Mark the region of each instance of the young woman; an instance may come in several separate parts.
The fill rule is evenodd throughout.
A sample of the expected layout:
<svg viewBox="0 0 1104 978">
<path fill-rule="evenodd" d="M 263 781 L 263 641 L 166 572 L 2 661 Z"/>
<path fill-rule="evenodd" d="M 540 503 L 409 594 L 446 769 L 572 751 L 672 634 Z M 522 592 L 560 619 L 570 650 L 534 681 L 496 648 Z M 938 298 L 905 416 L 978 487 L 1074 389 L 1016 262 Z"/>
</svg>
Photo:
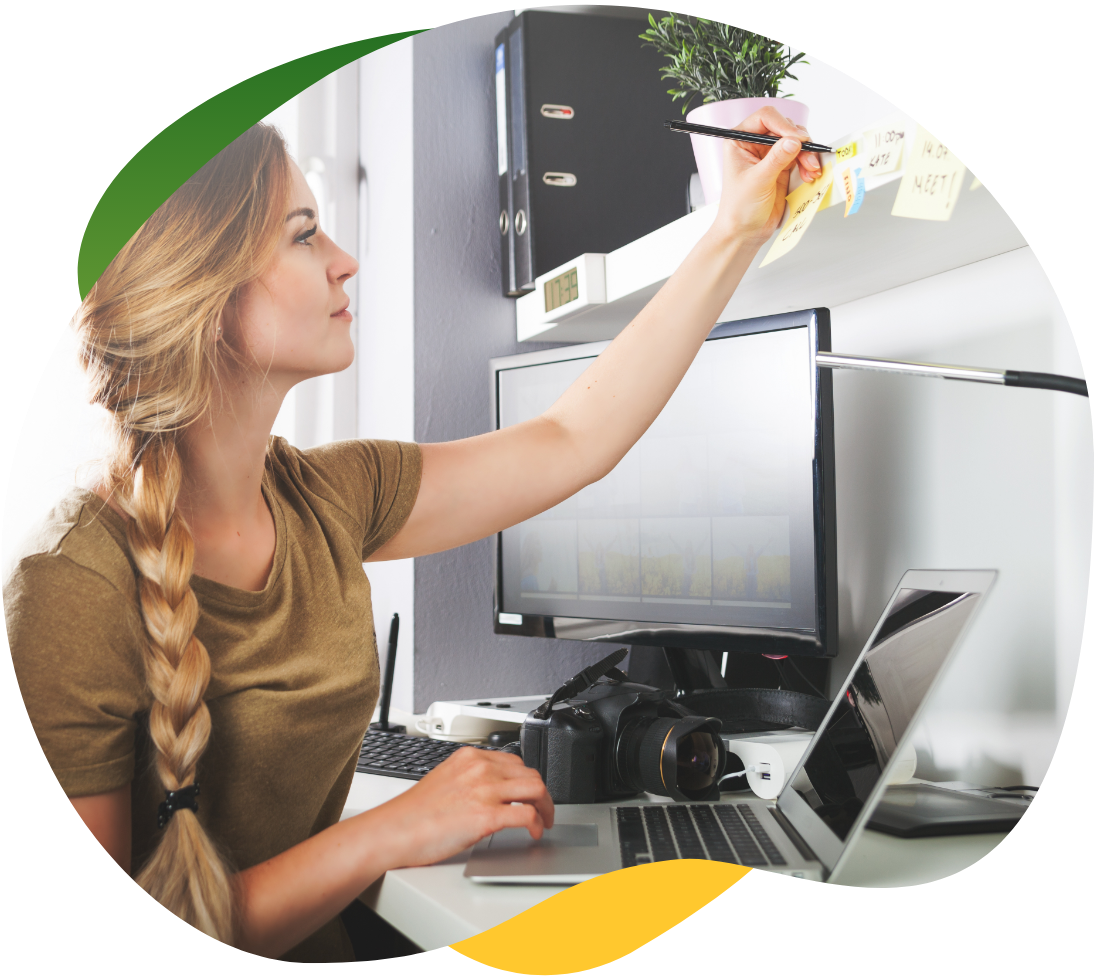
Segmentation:
<svg viewBox="0 0 1104 978">
<path fill-rule="evenodd" d="M 20 685 L 43 750 L 77 811 L 107 851 L 167 908 L 211 935 L 258 954 L 330 961 L 349 955 L 338 913 L 386 869 L 438 862 L 504 826 L 525 826 L 535 838 L 553 822 L 553 807 L 539 776 L 516 756 L 462 749 L 394 801 L 338 823 L 378 688 L 369 588 L 361 563 L 432 553 L 480 539 L 547 509 L 609 472 L 659 414 L 783 210 L 789 172 L 796 164 L 807 181 L 820 172 L 817 156 L 799 152 L 804 130 L 767 108 L 745 121 L 741 128 L 784 136 L 771 150 L 727 142 L 724 194 L 713 226 L 655 298 L 548 412 L 531 422 L 457 442 L 426 445 L 352 441 L 301 452 L 269 434 L 283 398 L 298 381 L 348 367 L 353 354 L 344 284 L 358 268 L 318 227 L 315 200 L 275 130 L 256 125 L 191 178 L 134 235 L 91 290 L 74 320 L 93 397 L 112 417 L 116 442 L 98 485 L 69 492 L 27 546 L 4 588 L 9 637 Z"/>
</svg>

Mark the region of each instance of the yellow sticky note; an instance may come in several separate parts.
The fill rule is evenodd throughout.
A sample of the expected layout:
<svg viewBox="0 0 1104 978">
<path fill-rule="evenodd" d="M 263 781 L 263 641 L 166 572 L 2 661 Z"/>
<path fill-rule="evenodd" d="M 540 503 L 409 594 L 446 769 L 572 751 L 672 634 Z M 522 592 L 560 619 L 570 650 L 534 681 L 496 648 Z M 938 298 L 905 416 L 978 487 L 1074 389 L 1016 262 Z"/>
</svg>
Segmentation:
<svg viewBox="0 0 1104 978">
<path fill-rule="evenodd" d="M 786 199 L 789 206 L 789 217 L 759 267 L 763 267 L 792 250 L 802 238 L 819 209 L 820 204 L 830 189 L 832 181 L 832 167 L 825 164 L 821 176 L 811 183 L 803 184 L 793 191 Z"/>
<path fill-rule="evenodd" d="M 857 142 L 852 142 L 834 150 L 835 156 L 837 162 L 843 162 L 857 156 L 859 152 Z"/>
<path fill-rule="evenodd" d="M 905 134 L 903 125 L 894 125 L 864 132 L 863 145 L 866 158 L 863 169 L 864 177 L 871 177 L 895 172 L 900 166 Z"/>
<path fill-rule="evenodd" d="M 892 211 L 891 215 L 931 220 L 948 220 L 953 212 L 964 180 L 965 167 L 946 146 L 921 127 L 917 126 L 916 136 Z"/>
<path fill-rule="evenodd" d="M 981 182 L 979 178 L 975 176 L 969 188 L 972 192 L 982 186 Z"/>
</svg>

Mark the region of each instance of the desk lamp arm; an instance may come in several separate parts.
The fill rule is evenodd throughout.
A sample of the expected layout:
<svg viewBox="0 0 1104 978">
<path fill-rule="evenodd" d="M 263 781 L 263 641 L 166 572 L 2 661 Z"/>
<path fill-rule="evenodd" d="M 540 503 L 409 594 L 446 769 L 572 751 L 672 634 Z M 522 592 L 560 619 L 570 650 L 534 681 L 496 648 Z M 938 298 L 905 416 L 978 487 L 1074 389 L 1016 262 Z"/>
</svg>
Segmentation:
<svg viewBox="0 0 1104 978">
<path fill-rule="evenodd" d="M 857 369 L 909 374 L 1014 387 L 1026 387 L 1052 390 L 1088 396 L 1087 384 L 1083 379 L 1062 375 L 1022 371 L 935 364 L 929 363 L 894 360 L 847 354 L 821 352 L 816 355 L 816 366 L 831 369 Z"/>
</svg>

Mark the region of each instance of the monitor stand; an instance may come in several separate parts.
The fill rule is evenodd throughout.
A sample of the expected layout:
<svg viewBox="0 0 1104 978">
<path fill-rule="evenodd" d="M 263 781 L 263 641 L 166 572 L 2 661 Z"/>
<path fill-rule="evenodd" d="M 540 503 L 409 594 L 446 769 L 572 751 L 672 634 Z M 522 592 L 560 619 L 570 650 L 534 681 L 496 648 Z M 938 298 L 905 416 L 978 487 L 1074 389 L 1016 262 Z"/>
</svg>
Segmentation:
<svg viewBox="0 0 1104 978">
<path fill-rule="evenodd" d="M 631 681 L 677 692 L 723 688 L 748 688 L 783 689 L 823 696 L 828 694 L 830 659 L 805 657 L 794 663 L 793 658 L 771 659 L 757 653 L 730 652 L 726 658 L 720 651 L 633 645 L 627 670 Z M 720 670 L 723 661 L 726 666 L 725 671 Z"/>
</svg>

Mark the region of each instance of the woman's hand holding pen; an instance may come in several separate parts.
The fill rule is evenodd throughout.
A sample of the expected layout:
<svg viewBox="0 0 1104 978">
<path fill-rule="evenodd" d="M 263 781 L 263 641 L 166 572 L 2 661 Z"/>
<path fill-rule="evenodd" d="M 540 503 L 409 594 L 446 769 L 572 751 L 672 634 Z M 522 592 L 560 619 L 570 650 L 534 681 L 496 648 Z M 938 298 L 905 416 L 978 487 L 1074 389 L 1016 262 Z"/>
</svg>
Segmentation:
<svg viewBox="0 0 1104 978">
<path fill-rule="evenodd" d="M 808 131 L 784 117 L 773 107 L 764 107 L 736 127 L 742 130 L 782 137 L 771 147 L 724 139 L 724 181 L 717 219 L 718 229 L 729 235 L 761 246 L 779 224 L 784 210 L 790 172 L 796 164 L 803 180 L 808 183 L 821 175 L 821 165 L 818 153 L 801 151 L 800 143 L 809 139 Z"/>
<path fill-rule="evenodd" d="M 554 806 L 539 773 L 513 754 L 464 748 L 453 754 L 400 796 L 360 817 L 366 818 L 374 814 L 386 824 L 387 848 L 394 866 L 426 865 L 456 854 L 493 832 L 510 827 L 526 828 L 532 838 L 537 839 L 553 824 Z"/>
</svg>

